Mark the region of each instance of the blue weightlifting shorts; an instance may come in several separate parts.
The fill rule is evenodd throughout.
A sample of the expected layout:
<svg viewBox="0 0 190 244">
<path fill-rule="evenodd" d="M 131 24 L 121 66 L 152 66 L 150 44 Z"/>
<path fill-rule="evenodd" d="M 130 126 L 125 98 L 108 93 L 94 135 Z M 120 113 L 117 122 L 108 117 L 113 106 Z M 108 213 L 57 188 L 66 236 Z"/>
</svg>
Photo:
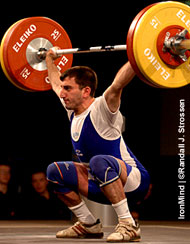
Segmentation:
<svg viewBox="0 0 190 244">
<path fill-rule="evenodd" d="M 114 157 L 106 155 L 99 155 L 94 157 L 90 160 L 89 167 L 90 167 L 88 181 L 88 199 L 97 202 L 104 204 L 111 204 L 102 192 L 100 188 L 111 183 L 119 178 L 121 171 L 121 167 L 118 161 Z M 49 165 L 47 169 L 47 178 L 50 182 L 54 183 L 54 188 L 57 193 L 65 194 L 72 191 L 78 192 L 78 178 L 75 164 L 71 161 L 66 161 L 64 162 L 55 162 Z M 150 182 L 150 178 L 148 173 L 143 167 L 139 168 L 133 167 L 126 163 L 127 176 L 127 181 L 124 187 L 124 190 L 129 204 L 137 203 L 138 201 L 142 201 L 147 194 Z"/>
</svg>

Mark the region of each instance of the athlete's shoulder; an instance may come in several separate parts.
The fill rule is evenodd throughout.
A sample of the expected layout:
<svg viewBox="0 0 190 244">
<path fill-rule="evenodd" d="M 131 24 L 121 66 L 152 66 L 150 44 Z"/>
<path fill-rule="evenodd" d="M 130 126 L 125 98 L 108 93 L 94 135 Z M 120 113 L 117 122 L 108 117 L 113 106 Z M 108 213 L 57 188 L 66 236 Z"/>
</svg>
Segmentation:
<svg viewBox="0 0 190 244">
<path fill-rule="evenodd" d="M 112 113 L 109 109 L 105 99 L 104 96 L 101 96 L 97 98 L 96 99 L 89 114 L 90 118 L 91 121 L 96 131 L 102 138 L 110 140 L 111 139 L 115 139 L 119 138 L 121 134 L 121 130 L 123 122 L 123 118 L 119 110 L 115 113 Z"/>
<path fill-rule="evenodd" d="M 91 117 L 93 117 L 95 119 L 100 116 L 103 116 L 103 120 L 105 120 L 112 124 L 113 124 L 117 121 L 115 120 L 123 120 L 119 109 L 119 107 L 117 111 L 113 113 L 109 108 L 106 101 L 104 94 L 101 96 L 96 98 L 93 104 L 93 106 L 91 112 Z"/>
</svg>

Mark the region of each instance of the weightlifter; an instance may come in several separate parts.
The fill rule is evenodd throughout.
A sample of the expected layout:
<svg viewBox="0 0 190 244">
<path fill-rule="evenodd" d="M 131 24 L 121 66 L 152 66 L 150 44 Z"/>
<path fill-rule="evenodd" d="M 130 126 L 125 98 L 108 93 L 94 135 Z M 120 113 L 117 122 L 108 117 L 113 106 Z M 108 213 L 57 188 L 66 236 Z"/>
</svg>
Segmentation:
<svg viewBox="0 0 190 244">
<path fill-rule="evenodd" d="M 73 67 L 61 74 L 54 63 L 57 56 L 55 52 L 57 47 L 49 50 L 46 56 L 46 60 L 50 82 L 55 93 L 56 93 L 67 112 L 71 125 L 71 137 L 74 150 L 80 161 L 80 163 L 69 161 L 59 162 L 55 162 L 49 165 L 47 169 L 47 177 L 50 182 L 54 183 L 55 191 L 61 199 L 76 216 L 79 221 L 69 228 L 58 232 L 56 237 L 61 238 L 103 238 L 102 226 L 99 219 L 97 220 L 88 209 L 85 203 L 79 195 L 82 195 L 93 201 L 105 204 L 111 204 L 117 213 L 118 219 L 118 223 L 114 232 L 107 237 L 107 242 L 140 241 L 140 227 L 131 216 L 128 204 L 132 204 L 143 199 L 148 191 L 150 181 L 148 172 L 134 155 L 125 143 L 121 133 L 121 129 L 123 121 L 122 116 L 119 110 L 122 91 L 125 86 L 131 81 L 135 74 L 129 62 L 120 69 L 112 83 L 100 97 L 94 98 L 97 85 L 97 75 L 91 68 L 82 66 Z M 60 134 L 61 134 L 61 128 L 57 128 Z"/>
</svg>

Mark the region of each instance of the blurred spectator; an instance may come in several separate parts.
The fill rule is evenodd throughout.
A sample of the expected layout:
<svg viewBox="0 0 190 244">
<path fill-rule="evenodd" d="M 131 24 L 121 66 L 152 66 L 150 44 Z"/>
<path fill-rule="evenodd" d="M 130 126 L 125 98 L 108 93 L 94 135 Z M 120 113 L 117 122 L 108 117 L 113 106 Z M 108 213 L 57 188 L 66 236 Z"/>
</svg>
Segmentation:
<svg viewBox="0 0 190 244">
<path fill-rule="evenodd" d="M 0 162 L 0 219 L 12 219 L 15 215 L 15 210 L 17 202 L 17 194 L 16 190 L 12 187 L 11 186 L 10 181 L 11 183 L 11 166 L 6 162 Z"/>
<path fill-rule="evenodd" d="M 151 183 L 149 187 L 149 189 L 143 201 L 142 202 L 138 202 L 129 209 L 131 209 L 131 213 L 134 219 L 138 221 L 139 219 L 142 220 L 150 220 L 154 219 L 153 213 L 153 209 L 155 209 L 151 207 L 154 206 L 153 200 L 152 198 L 153 184 Z"/>
<path fill-rule="evenodd" d="M 58 198 L 49 187 L 45 172 L 41 171 L 37 171 L 31 175 L 31 183 L 32 189 L 25 194 L 26 195 L 22 197 L 22 200 L 20 206 L 19 214 L 21 218 L 28 219 L 59 219 L 70 220 L 71 218 L 71 213 L 70 211 L 64 203 L 60 200 Z"/>
</svg>

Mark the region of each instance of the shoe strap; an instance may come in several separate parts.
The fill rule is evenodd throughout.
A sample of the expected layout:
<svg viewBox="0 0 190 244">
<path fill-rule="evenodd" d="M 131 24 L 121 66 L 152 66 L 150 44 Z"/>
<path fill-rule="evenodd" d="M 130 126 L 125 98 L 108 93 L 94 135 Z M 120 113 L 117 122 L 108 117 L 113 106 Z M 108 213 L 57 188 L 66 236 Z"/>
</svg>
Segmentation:
<svg viewBox="0 0 190 244">
<path fill-rule="evenodd" d="M 72 227 L 72 228 L 76 233 L 78 236 L 82 236 L 88 233 L 80 222 L 79 221 L 75 223 Z"/>
</svg>

